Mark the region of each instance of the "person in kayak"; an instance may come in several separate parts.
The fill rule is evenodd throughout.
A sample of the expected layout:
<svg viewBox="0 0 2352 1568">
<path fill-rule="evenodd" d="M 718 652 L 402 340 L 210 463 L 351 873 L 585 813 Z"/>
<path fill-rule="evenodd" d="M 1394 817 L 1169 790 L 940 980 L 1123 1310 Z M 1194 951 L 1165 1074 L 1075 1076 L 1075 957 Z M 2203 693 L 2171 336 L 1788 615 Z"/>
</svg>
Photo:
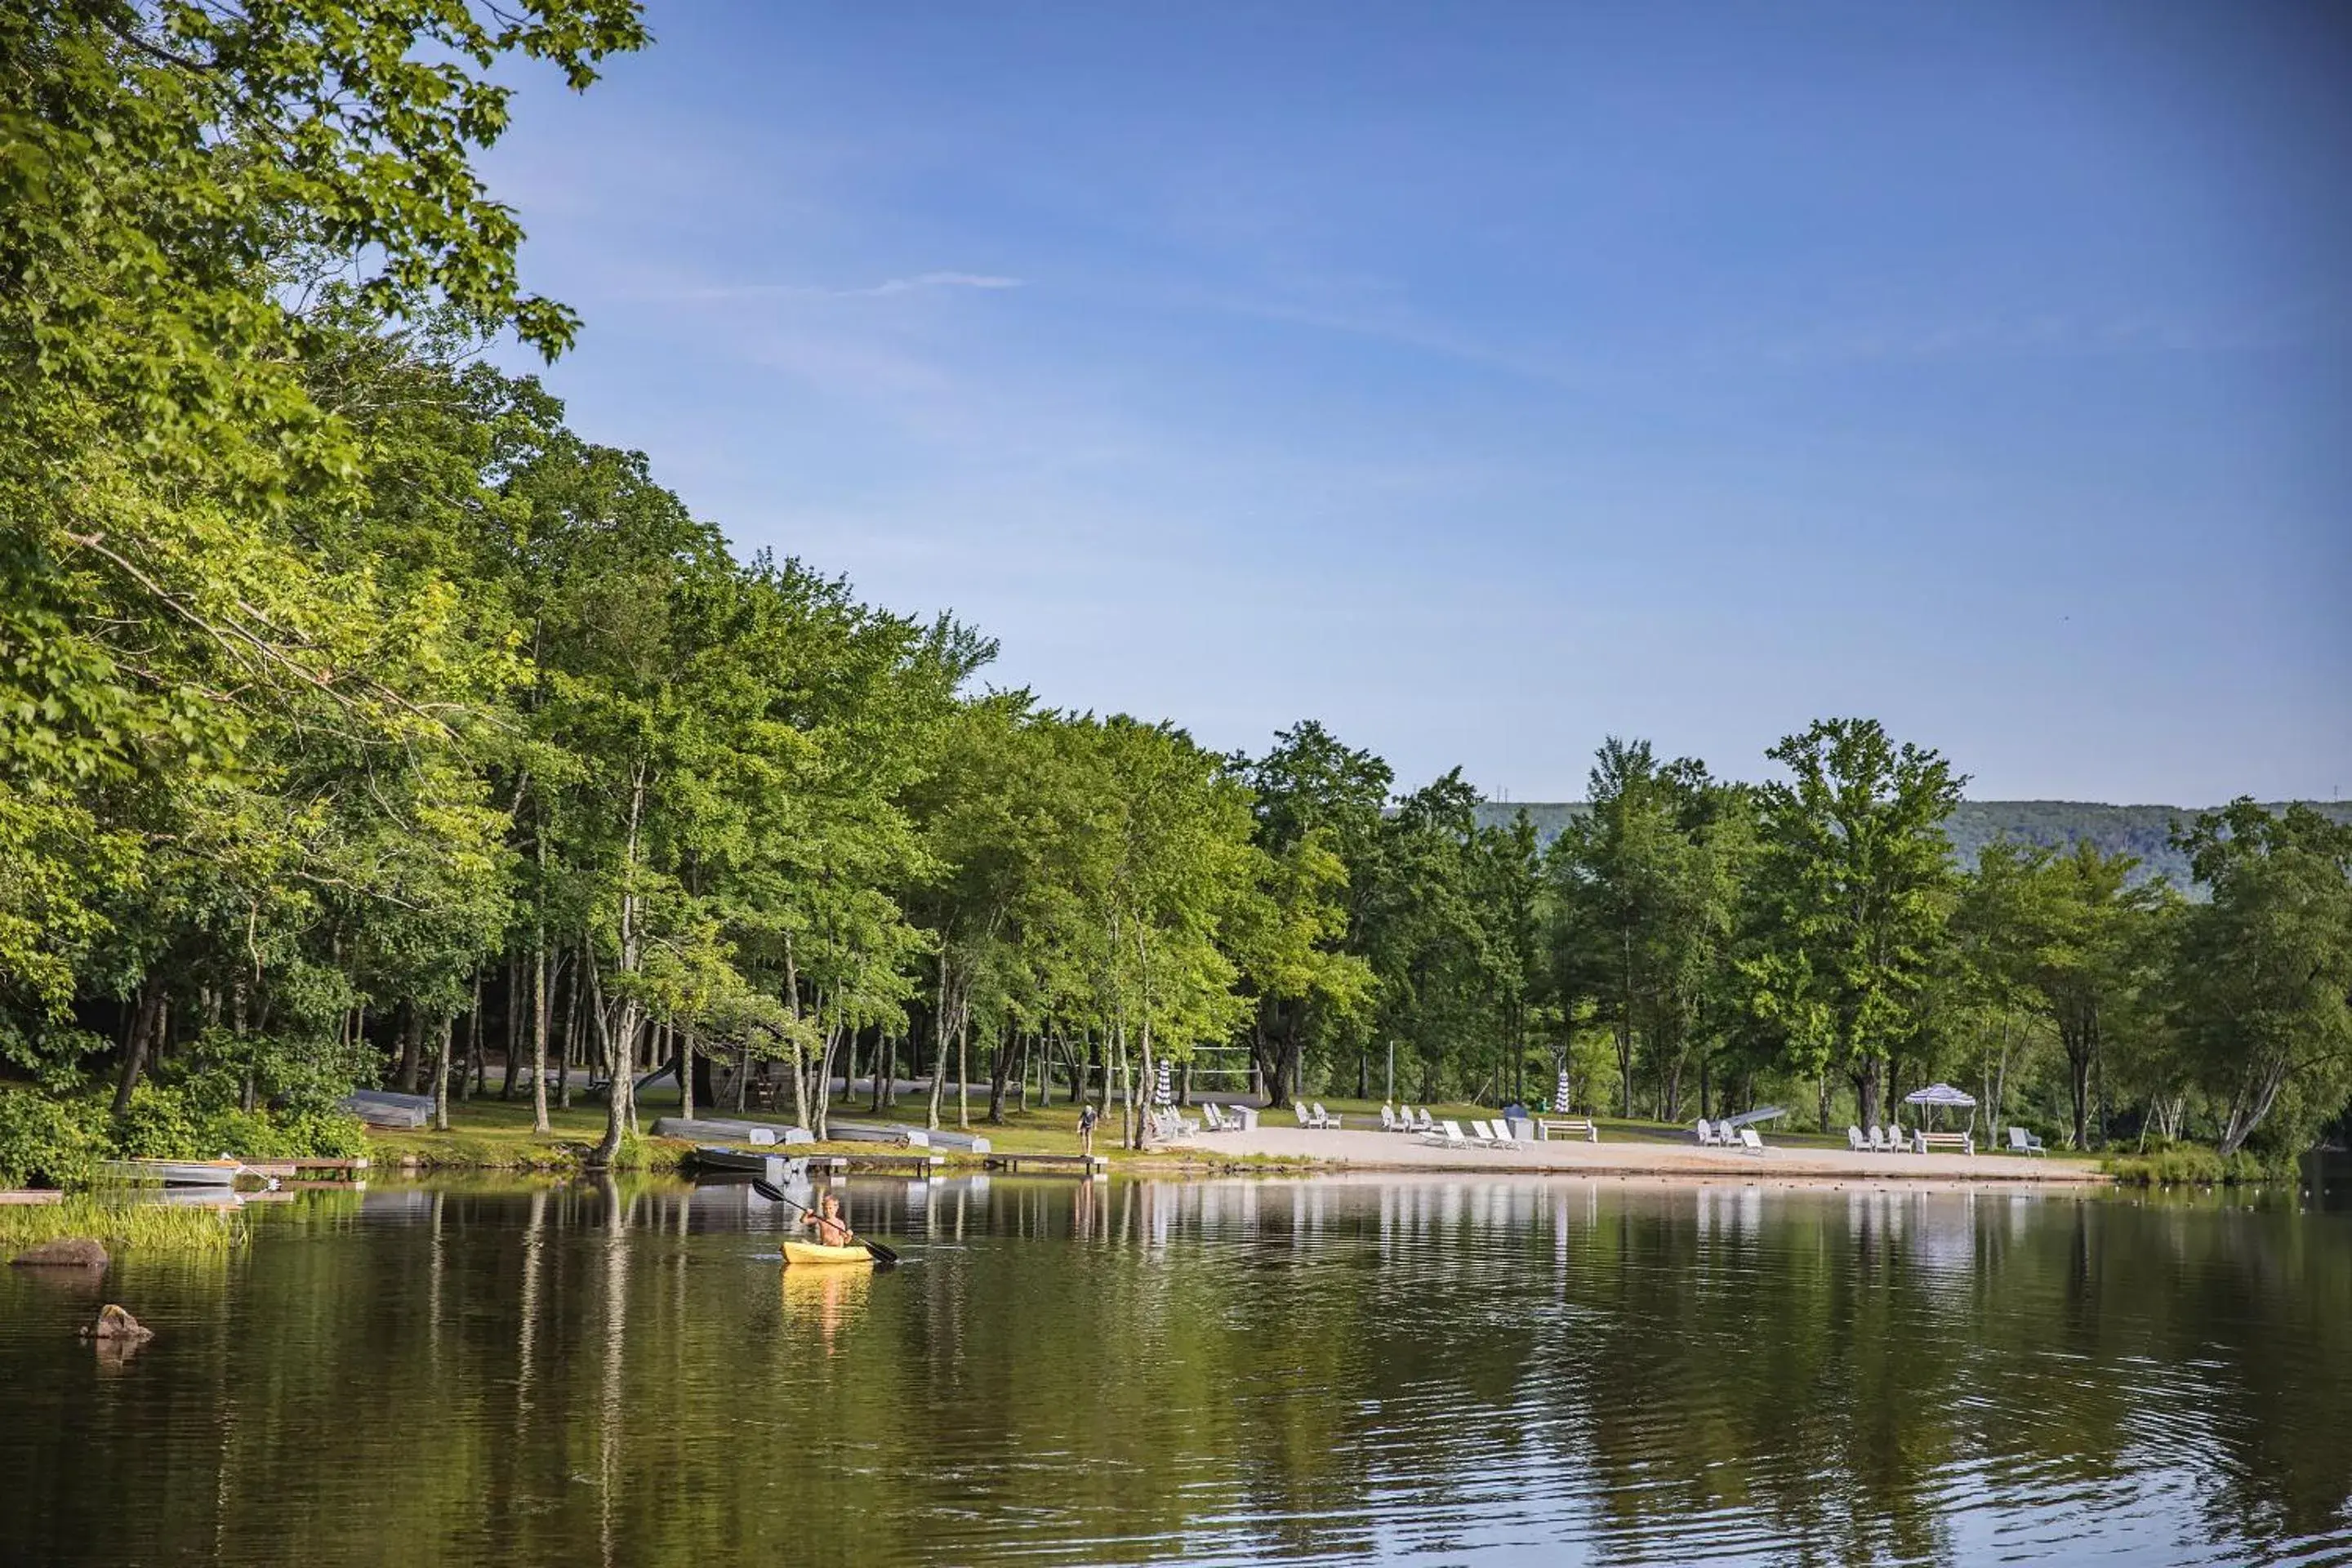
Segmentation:
<svg viewBox="0 0 2352 1568">
<path fill-rule="evenodd" d="M 800 1222 L 803 1226 L 815 1230 L 815 1239 L 821 1246 L 844 1247 L 853 1244 L 854 1235 L 842 1217 L 839 1198 L 835 1193 L 827 1192 L 822 1195 L 817 1211 L 811 1213 L 803 1212 Z"/>
</svg>

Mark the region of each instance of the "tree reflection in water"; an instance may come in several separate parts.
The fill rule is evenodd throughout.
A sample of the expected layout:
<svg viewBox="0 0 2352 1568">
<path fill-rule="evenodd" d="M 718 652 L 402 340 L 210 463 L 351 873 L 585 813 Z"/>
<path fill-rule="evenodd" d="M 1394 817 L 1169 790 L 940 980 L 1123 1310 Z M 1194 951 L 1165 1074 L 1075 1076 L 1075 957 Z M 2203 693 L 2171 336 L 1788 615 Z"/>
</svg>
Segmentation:
<svg viewBox="0 0 2352 1568">
<path fill-rule="evenodd" d="M 1092 1561 L 1363 1561 L 1423 1555 L 1635 1563 L 2064 1560 L 2095 1552 L 2170 1562 L 2352 1558 L 2352 1225 L 2340 1216 L 2032 1193 L 1692 1186 L 1473 1177 L 1449 1180 L 859 1183 L 849 1193 L 855 1225 L 907 1252 L 899 1269 L 777 1269 L 783 1216 L 740 1188 L 448 1188 L 286 1205 L 233 1267 L 185 1270 L 126 1258 L 108 1287 L 160 1330 L 152 1350 L 102 1382 L 72 1331 L 87 1304 L 27 1279 L 0 1279 L 1 1540 L 29 1562 L 498 1563 Z"/>
</svg>

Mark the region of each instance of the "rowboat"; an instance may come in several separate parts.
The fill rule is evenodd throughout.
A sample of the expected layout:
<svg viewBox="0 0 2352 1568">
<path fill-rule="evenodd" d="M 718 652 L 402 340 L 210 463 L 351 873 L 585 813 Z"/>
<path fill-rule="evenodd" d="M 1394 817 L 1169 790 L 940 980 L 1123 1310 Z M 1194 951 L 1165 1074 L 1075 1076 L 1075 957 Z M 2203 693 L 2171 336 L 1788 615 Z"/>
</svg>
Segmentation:
<svg viewBox="0 0 2352 1568">
<path fill-rule="evenodd" d="M 225 1158 L 212 1161 L 179 1160 L 124 1160 L 103 1162 L 100 1166 L 101 1174 L 116 1180 L 157 1183 L 174 1187 L 230 1187 L 245 1169 L 239 1161 Z"/>
<path fill-rule="evenodd" d="M 688 1153 L 688 1162 L 700 1173 L 754 1176 L 780 1185 L 802 1178 L 806 1162 L 759 1151 L 746 1151 L 713 1145 L 698 1145 Z"/>
<path fill-rule="evenodd" d="M 863 1246 L 855 1245 L 836 1247 L 791 1240 L 782 1242 L 784 1265 L 831 1266 L 873 1263 L 874 1258 Z"/>
</svg>

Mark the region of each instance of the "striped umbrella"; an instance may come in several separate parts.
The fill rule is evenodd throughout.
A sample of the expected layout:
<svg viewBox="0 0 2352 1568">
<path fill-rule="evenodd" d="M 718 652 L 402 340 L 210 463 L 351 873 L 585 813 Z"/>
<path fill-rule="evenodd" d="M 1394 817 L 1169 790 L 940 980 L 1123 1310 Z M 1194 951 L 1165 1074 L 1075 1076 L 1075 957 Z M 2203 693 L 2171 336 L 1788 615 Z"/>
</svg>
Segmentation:
<svg viewBox="0 0 2352 1568">
<path fill-rule="evenodd" d="M 1172 1106 L 1174 1102 L 1171 1063 L 1163 1058 L 1158 1065 L 1157 1083 L 1155 1092 L 1155 1103 L 1163 1107 Z"/>
<path fill-rule="evenodd" d="M 1570 1100 L 1570 1084 L 1569 1073 L 1564 1063 L 1558 1077 L 1553 1105 L 1554 1113 L 1565 1113 L 1569 1108 Z"/>
</svg>

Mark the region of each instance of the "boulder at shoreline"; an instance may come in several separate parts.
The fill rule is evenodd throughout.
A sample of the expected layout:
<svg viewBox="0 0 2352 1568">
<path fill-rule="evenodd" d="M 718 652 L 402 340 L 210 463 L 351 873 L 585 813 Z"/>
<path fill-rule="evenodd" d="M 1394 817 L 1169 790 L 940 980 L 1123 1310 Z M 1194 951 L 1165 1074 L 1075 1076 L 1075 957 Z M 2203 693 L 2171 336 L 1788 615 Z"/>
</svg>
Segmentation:
<svg viewBox="0 0 2352 1568">
<path fill-rule="evenodd" d="M 68 1237 L 43 1243 L 21 1252 L 10 1260 L 12 1267 L 40 1268 L 73 1268 L 102 1270 L 109 1267 L 110 1258 L 104 1247 L 97 1240 L 84 1237 Z"/>
</svg>

